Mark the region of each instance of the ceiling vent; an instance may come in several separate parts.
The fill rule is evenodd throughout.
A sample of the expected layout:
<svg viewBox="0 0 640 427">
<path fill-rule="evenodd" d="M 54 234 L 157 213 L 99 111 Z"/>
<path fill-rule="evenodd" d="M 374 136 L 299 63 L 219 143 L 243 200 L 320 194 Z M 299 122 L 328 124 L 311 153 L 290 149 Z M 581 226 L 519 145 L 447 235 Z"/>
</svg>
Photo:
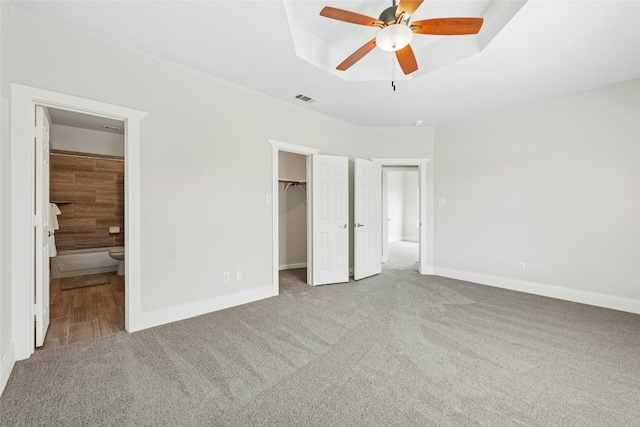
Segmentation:
<svg viewBox="0 0 640 427">
<path fill-rule="evenodd" d="M 302 101 L 306 103 L 312 103 L 316 101 L 317 100 L 313 98 L 303 94 L 299 94 L 295 96 L 295 98 Z"/>
</svg>

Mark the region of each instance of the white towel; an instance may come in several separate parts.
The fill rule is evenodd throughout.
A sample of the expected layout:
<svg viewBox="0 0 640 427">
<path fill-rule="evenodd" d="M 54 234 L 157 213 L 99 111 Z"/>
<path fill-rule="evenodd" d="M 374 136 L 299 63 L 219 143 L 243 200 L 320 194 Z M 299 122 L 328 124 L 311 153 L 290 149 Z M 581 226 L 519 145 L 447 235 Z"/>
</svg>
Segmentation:
<svg viewBox="0 0 640 427">
<path fill-rule="evenodd" d="M 57 254 L 57 249 L 55 243 L 55 230 L 59 230 L 59 224 L 56 216 L 61 214 L 61 211 L 55 203 L 50 203 L 50 210 L 49 235 L 49 256 L 54 258 Z"/>
<path fill-rule="evenodd" d="M 57 205 L 54 203 L 50 203 L 50 229 L 54 230 L 58 230 L 59 229 L 59 225 L 58 221 L 57 216 L 61 214 L 61 212 Z"/>
<path fill-rule="evenodd" d="M 51 233 L 49 236 L 49 256 L 51 257 L 55 257 L 57 254 L 57 249 L 55 243 L 55 237 L 54 233 Z"/>
</svg>

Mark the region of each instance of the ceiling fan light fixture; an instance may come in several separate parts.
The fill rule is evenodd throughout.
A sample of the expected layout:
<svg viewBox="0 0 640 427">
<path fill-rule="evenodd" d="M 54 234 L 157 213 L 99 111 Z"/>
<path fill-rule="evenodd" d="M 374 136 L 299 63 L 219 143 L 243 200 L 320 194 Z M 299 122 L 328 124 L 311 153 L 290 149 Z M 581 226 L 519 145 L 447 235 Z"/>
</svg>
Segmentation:
<svg viewBox="0 0 640 427">
<path fill-rule="evenodd" d="M 407 46 L 411 41 L 413 36 L 413 32 L 407 25 L 401 24 L 394 24 L 387 26 L 381 30 L 376 38 L 376 45 L 383 50 L 391 52 L 399 50 Z"/>
</svg>

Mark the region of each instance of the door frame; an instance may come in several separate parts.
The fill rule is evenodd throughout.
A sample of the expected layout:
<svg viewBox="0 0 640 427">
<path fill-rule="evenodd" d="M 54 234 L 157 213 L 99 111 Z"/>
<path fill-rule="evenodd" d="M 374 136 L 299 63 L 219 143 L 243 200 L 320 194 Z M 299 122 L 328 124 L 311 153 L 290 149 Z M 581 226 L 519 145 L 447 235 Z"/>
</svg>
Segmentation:
<svg viewBox="0 0 640 427">
<path fill-rule="evenodd" d="M 128 108 L 14 83 L 12 87 L 11 108 L 11 223 L 12 227 L 11 262 L 13 321 L 13 332 L 16 360 L 28 359 L 35 350 L 33 325 L 35 276 L 34 267 L 35 261 L 33 231 L 34 224 L 35 160 L 34 138 L 36 105 L 121 120 L 125 122 L 125 228 L 127 232 L 125 238 L 126 253 L 125 268 L 125 331 L 132 332 L 141 329 L 140 270 L 141 253 L 140 212 L 140 122 L 148 113 Z"/>
<path fill-rule="evenodd" d="M 430 275 L 434 274 L 434 252 L 433 248 L 434 242 L 434 197 L 433 174 L 433 164 L 430 159 L 424 158 L 372 158 L 371 160 L 379 163 L 383 166 L 418 166 L 419 198 L 419 219 L 420 223 L 419 236 L 419 273 L 423 275 Z"/>
<path fill-rule="evenodd" d="M 310 156 L 317 154 L 321 150 L 303 146 L 270 139 L 268 140 L 272 147 L 272 190 L 271 194 L 268 198 L 272 205 L 272 292 L 273 296 L 279 295 L 279 203 L 278 199 L 279 193 L 279 184 L 278 180 L 279 176 L 279 151 L 289 152 L 306 156 L 307 198 L 307 281 L 310 285 L 313 269 L 312 254 L 313 256 L 312 243 L 312 213 L 313 209 L 311 191 L 311 167 Z"/>
<path fill-rule="evenodd" d="M 388 242 L 389 234 L 389 226 L 388 217 L 389 219 L 388 211 L 389 205 L 388 198 L 389 194 L 388 187 L 388 176 L 389 172 L 399 171 L 413 173 L 419 178 L 417 166 L 391 166 L 382 168 L 382 201 L 383 219 L 384 217 L 383 223 L 382 259 L 383 263 L 388 262 L 389 258 Z M 389 168 L 398 168 L 394 170 Z M 417 207 L 419 208 L 419 203 L 417 203 Z M 419 242 L 419 235 L 417 240 Z"/>
</svg>

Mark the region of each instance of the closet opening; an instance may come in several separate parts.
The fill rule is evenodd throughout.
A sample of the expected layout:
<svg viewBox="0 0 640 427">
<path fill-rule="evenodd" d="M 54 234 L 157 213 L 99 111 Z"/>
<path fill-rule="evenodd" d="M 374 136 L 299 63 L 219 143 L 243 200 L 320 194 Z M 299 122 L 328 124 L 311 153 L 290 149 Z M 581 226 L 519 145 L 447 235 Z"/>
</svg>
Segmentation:
<svg viewBox="0 0 640 427">
<path fill-rule="evenodd" d="M 269 139 L 272 149 L 272 191 L 267 196 L 267 202 L 272 204 L 272 295 L 278 295 L 280 291 L 280 283 L 281 271 L 285 275 L 293 272 L 292 280 L 312 284 L 313 270 L 313 254 L 311 236 L 312 206 L 311 193 L 311 156 L 318 153 L 318 149 L 283 142 Z"/>
<path fill-rule="evenodd" d="M 307 281 L 307 262 L 308 256 L 307 243 L 308 225 L 307 190 L 307 156 L 300 154 L 284 151 L 278 151 L 278 225 L 279 235 L 278 260 L 278 271 L 286 270 L 288 274 L 280 274 L 282 280 L 286 280 L 286 277 L 291 276 L 301 280 Z"/>
</svg>

